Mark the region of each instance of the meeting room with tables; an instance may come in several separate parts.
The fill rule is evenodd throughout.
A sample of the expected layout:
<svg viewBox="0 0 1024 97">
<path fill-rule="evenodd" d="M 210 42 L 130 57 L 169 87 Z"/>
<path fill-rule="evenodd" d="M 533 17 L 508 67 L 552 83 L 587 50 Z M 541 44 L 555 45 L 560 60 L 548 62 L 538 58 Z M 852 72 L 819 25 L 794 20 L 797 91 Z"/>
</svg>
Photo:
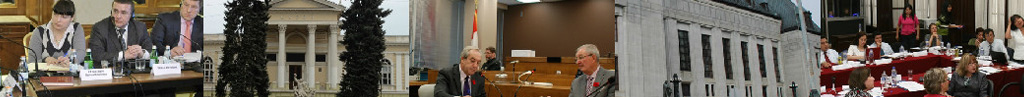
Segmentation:
<svg viewBox="0 0 1024 97">
<path fill-rule="evenodd" d="M 180 31 L 162 31 L 160 25 L 167 25 L 170 16 L 175 18 L 173 22 L 196 20 L 202 23 L 202 15 L 198 15 L 202 0 L 0 0 L 0 62 L 2 70 L 0 77 L 0 96 L 39 97 L 103 96 L 122 97 L 157 96 L 193 96 L 202 94 L 204 76 L 201 72 L 202 56 L 198 48 L 185 54 L 172 50 L 158 51 L 157 48 L 166 48 L 177 47 L 153 44 L 151 40 L 164 40 L 156 37 L 158 33 L 169 32 L 168 37 L 178 39 L 178 32 L 189 32 L 188 30 Z M 176 24 L 170 25 L 185 28 L 199 27 L 187 23 L 180 26 Z M 201 36 L 190 39 L 202 40 Z M 191 43 L 175 41 L 172 43 Z M 187 35 L 180 35 L 184 37 L 191 37 Z"/>
<path fill-rule="evenodd" d="M 884 50 L 878 46 L 862 46 L 864 51 L 853 51 L 847 50 L 839 54 L 819 54 L 819 58 L 826 61 L 819 62 L 821 66 L 819 81 L 820 89 L 818 89 L 822 97 L 849 97 L 858 90 L 874 96 L 905 97 L 919 97 L 935 93 L 928 93 L 925 77 L 927 72 L 932 69 L 943 71 L 948 81 L 947 92 L 937 94 L 952 95 L 987 95 L 991 97 L 1021 97 L 1021 87 L 1020 82 L 1024 73 L 1024 62 L 1015 61 L 1006 57 L 1010 56 L 1003 53 L 980 55 L 970 50 L 966 50 L 961 46 L 951 46 L 938 45 L 929 47 L 915 47 L 903 49 L 897 47 L 898 51 Z M 832 39 L 822 37 L 822 46 L 829 50 L 822 50 L 829 53 L 840 53 L 827 48 L 830 44 L 827 41 Z M 866 81 L 858 87 L 869 86 L 870 89 L 858 89 L 857 86 L 851 86 L 858 81 Z M 858 70 L 866 70 L 867 78 L 855 78 L 862 74 L 856 74 Z M 984 77 L 984 79 L 978 79 L 970 80 L 974 77 L 962 77 L 965 74 L 973 74 L 977 77 Z M 850 49 L 857 48 L 857 44 L 850 45 Z M 972 88 L 962 88 L 967 84 Z M 865 37 L 872 36 L 864 34 Z"/>
</svg>

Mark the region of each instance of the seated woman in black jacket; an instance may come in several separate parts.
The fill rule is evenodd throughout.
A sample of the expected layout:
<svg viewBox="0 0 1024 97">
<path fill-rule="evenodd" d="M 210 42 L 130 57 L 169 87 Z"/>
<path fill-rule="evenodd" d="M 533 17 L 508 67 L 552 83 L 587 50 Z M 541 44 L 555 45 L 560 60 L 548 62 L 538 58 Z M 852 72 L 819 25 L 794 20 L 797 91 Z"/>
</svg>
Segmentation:
<svg viewBox="0 0 1024 97">
<path fill-rule="evenodd" d="M 978 72 L 978 64 L 973 55 L 964 55 L 961 60 L 958 64 L 954 72 L 955 72 L 950 79 L 950 82 L 948 94 L 952 96 L 959 97 L 988 97 L 991 91 L 990 90 L 989 82 L 986 75 Z"/>
</svg>

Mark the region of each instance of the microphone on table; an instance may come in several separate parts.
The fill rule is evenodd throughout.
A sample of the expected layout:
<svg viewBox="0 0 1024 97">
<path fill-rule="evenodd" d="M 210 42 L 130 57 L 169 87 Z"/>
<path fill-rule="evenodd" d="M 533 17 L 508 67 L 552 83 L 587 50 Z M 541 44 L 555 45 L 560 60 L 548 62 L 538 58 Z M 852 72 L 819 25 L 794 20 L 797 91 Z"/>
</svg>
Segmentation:
<svg viewBox="0 0 1024 97">
<path fill-rule="evenodd" d="M 503 97 L 503 94 L 501 90 L 495 85 L 495 81 L 490 80 L 486 77 L 483 77 L 485 81 L 491 83 L 492 87 L 494 87 L 498 92 L 500 97 Z M 478 71 L 473 74 L 475 75 L 482 75 L 482 71 Z"/>
<path fill-rule="evenodd" d="M 33 57 L 35 60 L 37 64 L 35 64 L 36 70 L 34 71 L 40 71 L 38 67 L 38 63 L 41 63 L 39 59 L 39 56 L 41 55 L 33 55 Z M 14 43 L 18 45 L 15 46 L 19 46 L 28 50 L 32 52 L 32 54 L 34 54 L 38 52 L 22 44 L 20 44 Z M 13 42 L 17 42 L 9 38 L 5 37 L 1 35 L 0 34 L 0 38 L 2 38 L 8 41 Z M 30 76 L 36 76 L 41 75 L 43 74 L 33 74 Z M 30 77 L 25 77 L 28 78 L 32 78 Z M 26 55 L 28 55 L 27 53 Z M 24 65 L 23 63 L 22 65 Z"/>
<path fill-rule="evenodd" d="M 515 66 L 518 62 L 519 64 L 519 60 L 516 60 L 512 61 L 509 63 L 513 65 L 512 71 L 515 71 Z"/>
<path fill-rule="evenodd" d="M 605 84 L 601 85 L 594 91 L 587 95 L 586 97 L 590 97 L 597 96 L 594 94 L 605 90 L 610 87 L 618 85 L 617 84 L 617 76 L 612 75 L 609 79 L 606 80 Z"/>
<path fill-rule="evenodd" d="M 200 64 L 198 65 L 186 65 L 184 63 L 182 69 L 185 70 L 191 70 L 199 72 L 202 72 L 203 70 L 203 69 L 200 65 L 202 65 L 202 54 L 200 54 Z M 202 44 L 199 44 L 191 39 L 190 37 L 186 37 L 184 34 L 180 34 L 178 35 L 185 38 L 183 39 L 189 40 L 188 42 L 194 46 L 202 46 Z M 203 49 L 204 48 L 200 48 L 196 51 L 200 51 L 200 53 Z M 154 49 L 156 49 L 155 47 Z M 168 48 L 167 50 L 169 50 Z M 180 42 L 180 39 L 179 40 Z"/>
<path fill-rule="evenodd" d="M 520 80 L 518 80 L 522 83 L 519 85 L 514 93 L 513 97 L 517 97 L 517 94 L 518 92 L 525 83 L 526 82 L 524 82 L 521 80 L 523 75 L 525 75 L 529 74 L 530 76 L 527 76 L 526 80 L 527 78 L 527 81 L 531 75 L 532 77 L 532 73 L 537 69 L 535 67 L 533 70 L 525 72 L 519 75 L 521 76 L 519 76 Z"/>
</svg>

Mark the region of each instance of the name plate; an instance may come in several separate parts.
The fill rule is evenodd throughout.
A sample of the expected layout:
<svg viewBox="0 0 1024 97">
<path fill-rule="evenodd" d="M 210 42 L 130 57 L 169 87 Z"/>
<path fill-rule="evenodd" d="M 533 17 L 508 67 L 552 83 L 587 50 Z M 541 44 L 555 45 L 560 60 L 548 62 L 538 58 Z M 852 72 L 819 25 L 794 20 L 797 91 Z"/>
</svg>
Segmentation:
<svg viewBox="0 0 1024 97">
<path fill-rule="evenodd" d="M 180 63 L 171 63 L 167 64 L 154 64 L 152 70 L 152 74 L 155 75 L 164 75 L 177 74 L 181 74 L 181 67 Z"/>
<path fill-rule="evenodd" d="M 112 75 L 112 70 L 110 69 L 84 69 L 86 70 L 81 70 L 79 75 L 80 79 L 84 81 L 95 80 L 110 80 L 113 78 Z"/>
</svg>

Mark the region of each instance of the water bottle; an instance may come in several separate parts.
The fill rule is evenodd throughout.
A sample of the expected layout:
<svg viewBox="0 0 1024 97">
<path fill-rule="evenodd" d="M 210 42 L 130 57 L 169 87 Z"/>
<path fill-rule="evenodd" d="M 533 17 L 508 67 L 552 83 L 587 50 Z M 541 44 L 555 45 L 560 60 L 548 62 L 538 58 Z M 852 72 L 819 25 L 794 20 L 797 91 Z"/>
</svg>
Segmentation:
<svg viewBox="0 0 1024 97">
<path fill-rule="evenodd" d="M 156 47 L 158 46 L 152 46 L 153 50 L 152 48 L 149 61 L 150 64 L 157 64 L 159 63 L 158 59 L 158 55 L 159 57 Z"/>
<path fill-rule="evenodd" d="M 93 61 L 91 57 L 91 49 L 87 49 L 86 52 L 87 52 L 85 57 L 83 61 L 83 66 L 84 64 L 85 68 L 89 69 L 93 69 L 93 65 L 94 65 Z"/>
<path fill-rule="evenodd" d="M 882 89 L 884 89 L 888 88 L 889 84 L 888 86 L 889 78 L 890 78 L 887 73 L 886 74 L 884 70 L 881 76 L 882 77 L 878 77 L 881 79 Z"/>
<path fill-rule="evenodd" d="M 76 59 L 74 58 L 77 58 L 77 51 L 74 49 L 70 49 L 68 53 L 66 54 L 68 55 L 72 55 L 70 56 L 65 56 L 69 58 L 69 60 L 70 64 L 77 65 L 75 62 L 77 61 L 75 61 Z"/>
<path fill-rule="evenodd" d="M 19 79 L 23 79 L 27 77 L 29 73 L 28 69 L 27 65 L 28 66 L 25 55 L 20 57 L 21 63 L 20 61 L 22 69 L 21 67 L 19 71 L 19 72 L 21 76 Z"/>
<path fill-rule="evenodd" d="M 173 58 L 172 54 L 171 56 L 171 51 L 170 46 L 165 46 L 164 56 L 169 58 Z"/>
<path fill-rule="evenodd" d="M 901 79 L 901 75 L 899 75 L 896 71 L 895 67 L 890 67 L 892 68 L 890 74 L 891 72 L 891 76 L 889 77 L 893 77 L 889 79 L 893 82 L 888 83 L 891 84 L 891 86 L 895 86 L 896 83 Z"/>
</svg>

